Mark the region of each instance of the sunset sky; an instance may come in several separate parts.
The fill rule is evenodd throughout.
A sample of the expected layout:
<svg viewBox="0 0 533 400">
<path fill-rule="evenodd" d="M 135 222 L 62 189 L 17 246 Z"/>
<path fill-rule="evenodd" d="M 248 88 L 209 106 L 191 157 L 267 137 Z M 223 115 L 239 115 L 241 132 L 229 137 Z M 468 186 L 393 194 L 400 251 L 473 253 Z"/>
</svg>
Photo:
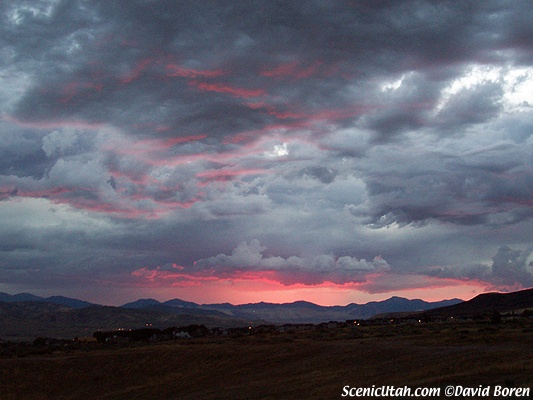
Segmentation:
<svg viewBox="0 0 533 400">
<path fill-rule="evenodd" d="M 458 297 L 468 299 L 484 291 L 508 291 L 533 287 L 533 9 L 531 1 L 428 1 L 326 0 L 320 1 L 22 0 L 0 2 L 0 291 L 11 293 L 28 292 L 42 296 L 62 295 L 114 306 L 146 296 L 162 300 L 177 298 L 200 303 L 288 302 L 302 299 L 324 305 L 359 303 L 397 296 L 435 300 Z"/>
</svg>

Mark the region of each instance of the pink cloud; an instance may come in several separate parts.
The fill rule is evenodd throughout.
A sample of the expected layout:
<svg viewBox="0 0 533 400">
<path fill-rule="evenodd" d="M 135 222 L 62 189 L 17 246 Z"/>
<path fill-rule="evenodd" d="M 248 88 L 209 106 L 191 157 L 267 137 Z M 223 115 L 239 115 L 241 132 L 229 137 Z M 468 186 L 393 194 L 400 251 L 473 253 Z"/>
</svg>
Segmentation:
<svg viewBox="0 0 533 400">
<path fill-rule="evenodd" d="M 84 95 L 87 96 L 93 94 L 96 92 L 100 92 L 103 88 L 103 83 L 81 82 L 71 82 L 63 87 L 61 91 L 63 95 L 63 97 L 59 99 L 59 103 L 67 103 L 71 101 L 75 96 L 79 94 L 80 90 L 84 90 L 85 91 Z"/>
<path fill-rule="evenodd" d="M 222 70 L 198 70 L 189 68 L 185 68 L 175 64 L 170 63 L 166 65 L 167 76 L 176 77 L 192 78 L 191 79 L 202 77 L 203 78 L 213 78 L 221 76 L 225 74 Z"/>
<path fill-rule="evenodd" d="M 294 111 L 283 111 L 277 110 L 275 106 L 262 101 L 258 102 L 254 101 L 255 102 L 249 102 L 243 103 L 253 109 L 266 114 L 274 116 L 280 119 L 295 119 L 304 118 L 308 116 L 308 114 L 302 112 Z"/>
<path fill-rule="evenodd" d="M 264 103 L 247 102 L 246 105 L 266 114 L 272 115 L 279 119 L 287 119 L 287 121 L 265 125 L 263 128 L 249 131 L 242 131 L 232 135 L 228 135 L 224 140 L 224 144 L 238 144 L 255 141 L 263 138 L 268 135 L 272 136 L 277 135 L 281 132 L 290 132 L 291 138 L 298 134 L 297 130 L 312 132 L 313 134 L 324 135 L 330 131 L 324 129 L 323 123 L 329 123 L 334 124 L 339 121 L 345 119 L 359 116 L 378 107 L 371 105 L 355 105 L 342 108 L 321 110 L 300 111 L 296 110 L 286 111 L 277 111 L 274 106 L 270 106 Z"/>
<path fill-rule="evenodd" d="M 75 190 L 70 188 L 70 189 L 63 187 L 56 187 L 54 188 L 38 190 L 27 190 L 21 189 L 17 190 L 16 196 L 20 197 L 37 198 L 46 198 L 57 199 L 62 195 L 66 193 L 71 193 Z"/>
<path fill-rule="evenodd" d="M 198 173 L 196 176 L 197 177 L 207 181 L 226 181 L 231 180 L 235 177 L 245 175 L 255 175 L 269 173 L 266 169 L 239 169 L 237 170 L 219 169 L 216 170 L 209 170 Z"/>
<path fill-rule="evenodd" d="M 176 145 L 190 142 L 199 141 L 207 138 L 207 135 L 203 134 L 199 135 L 194 135 L 177 137 L 162 139 L 151 139 L 141 140 L 123 145 L 118 148 L 110 147 L 109 150 L 113 149 L 121 154 L 132 155 L 160 151 L 169 149 Z"/>
<path fill-rule="evenodd" d="M 292 62 L 281 64 L 273 69 L 261 71 L 260 75 L 262 76 L 274 78 L 287 78 L 287 77 L 299 79 L 308 78 L 318 73 L 321 62 L 317 61 L 307 67 L 301 67 L 299 60 Z"/>
<path fill-rule="evenodd" d="M 140 60 L 134 68 L 126 75 L 120 79 L 121 83 L 126 84 L 130 83 L 133 81 L 138 79 L 142 74 L 145 69 L 153 62 L 153 58 L 147 58 Z"/>
<path fill-rule="evenodd" d="M 139 191 L 136 193 L 124 195 L 125 189 L 119 187 L 116 191 L 118 196 L 110 200 L 105 198 L 99 189 L 93 188 L 75 188 L 57 187 L 48 189 L 34 190 L 6 188 L 5 190 L 0 190 L 0 199 L 13 197 L 32 198 L 45 198 L 56 204 L 66 204 L 72 207 L 98 213 L 112 215 L 116 217 L 127 218 L 160 218 L 164 215 L 176 209 L 188 209 L 198 202 L 203 201 L 199 196 L 183 201 L 173 199 L 163 200 L 156 199 L 152 196 L 145 194 L 146 187 L 142 178 L 137 182 Z M 144 207 L 140 209 L 137 205 L 144 202 Z M 115 172 L 114 176 L 126 176 Z M 89 192 L 93 198 L 86 198 Z"/>
<path fill-rule="evenodd" d="M 201 90 L 206 91 L 216 92 L 218 93 L 229 94 L 235 97 L 249 98 L 263 96 L 266 92 L 262 89 L 248 89 L 236 87 L 221 83 L 208 83 L 197 81 L 191 81 L 189 84 Z"/>
<path fill-rule="evenodd" d="M 140 286 L 159 287 L 174 287 L 189 286 L 193 282 L 197 285 L 212 283 L 222 283 L 239 282 L 276 284 L 276 280 L 268 277 L 271 273 L 267 271 L 261 273 L 252 271 L 243 271 L 237 275 L 224 277 L 214 276 L 208 272 L 196 273 L 184 273 L 185 267 L 180 266 L 173 264 L 174 270 L 169 270 L 163 269 L 159 266 L 153 269 L 146 267 L 140 268 L 131 272 L 131 276 L 135 278 L 136 284 Z"/>
<path fill-rule="evenodd" d="M 267 125 L 260 129 L 245 131 L 240 132 L 233 135 L 228 135 L 224 140 L 224 144 L 240 144 L 244 142 L 252 142 L 256 140 L 264 138 L 268 136 L 273 136 L 280 131 L 287 131 L 291 126 L 291 124 L 287 123 L 285 124 L 271 124 Z"/>
<path fill-rule="evenodd" d="M 147 186 L 151 184 L 155 184 L 156 185 L 160 183 L 153 177 L 147 174 L 143 173 L 134 173 L 127 171 L 122 171 L 114 169 L 109 171 L 111 176 L 116 179 L 120 181 L 121 180 L 126 180 L 140 186 Z"/>
</svg>

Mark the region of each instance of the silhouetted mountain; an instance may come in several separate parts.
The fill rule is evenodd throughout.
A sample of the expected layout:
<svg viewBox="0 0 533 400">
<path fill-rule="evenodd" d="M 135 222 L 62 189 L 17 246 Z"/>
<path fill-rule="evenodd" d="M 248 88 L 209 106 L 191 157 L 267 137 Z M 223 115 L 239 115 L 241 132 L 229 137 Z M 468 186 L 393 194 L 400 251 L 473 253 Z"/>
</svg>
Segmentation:
<svg viewBox="0 0 533 400">
<path fill-rule="evenodd" d="M 191 315 L 185 310 L 180 314 L 151 309 L 130 309 L 118 307 L 102 306 L 95 305 L 78 309 L 52 303 L 40 301 L 23 302 L 0 302 L 0 338 L 6 340 L 25 340 L 30 341 L 38 337 L 72 338 L 76 336 L 91 336 L 97 330 L 137 329 L 148 326 L 156 328 L 166 328 L 170 326 L 184 326 L 194 324 L 201 324 L 211 327 L 240 327 L 248 325 L 249 321 L 230 317 L 224 314 L 220 315 Z"/>
<path fill-rule="evenodd" d="M 525 309 L 533 309 L 533 288 L 509 293 L 485 293 L 477 296 L 470 300 L 458 304 L 432 309 L 423 314 L 433 317 L 461 317 L 488 316 L 495 312 L 505 313 Z"/>
<path fill-rule="evenodd" d="M 156 305 L 161 305 L 162 303 L 154 299 L 150 298 L 148 299 L 140 299 L 133 302 L 127 303 L 119 307 L 122 307 L 120 308 L 135 309 L 140 309 Z"/>
<path fill-rule="evenodd" d="M 77 299 L 70 298 L 62 296 L 52 296 L 45 298 L 27 293 L 23 293 L 12 295 L 6 293 L 0 292 L 0 301 L 12 303 L 15 302 L 29 301 L 38 302 L 47 302 L 49 303 L 67 306 L 73 308 L 83 308 L 91 306 L 96 304 L 85 301 Z"/>
<path fill-rule="evenodd" d="M 6 293 L 0 292 L 0 301 L 7 302 L 11 302 L 32 301 L 42 301 L 45 299 L 44 298 L 27 293 L 20 293 L 15 295 L 11 295 Z"/>
<path fill-rule="evenodd" d="M 421 300 L 410 300 L 398 297 L 394 297 L 380 302 L 370 302 L 362 305 L 353 303 L 344 306 L 321 306 L 305 301 L 298 301 L 291 303 L 276 304 L 264 302 L 240 305 L 222 304 L 210 304 L 199 306 L 203 308 L 220 311 L 232 316 L 249 319 L 253 321 L 261 319 L 275 323 L 317 323 L 331 321 L 342 321 L 350 319 L 366 319 L 380 313 L 404 311 L 422 311 L 445 305 L 456 304 L 462 301 L 458 299 L 448 300 L 432 303 Z"/>
<path fill-rule="evenodd" d="M 137 309 L 148 310 L 153 310 L 166 313 L 180 315 L 185 314 L 199 316 L 209 316 L 228 317 L 227 313 L 216 310 L 205 309 L 200 307 L 198 304 L 196 307 L 186 307 L 172 306 L 164 305 L 167 303 L 161 303 L 159 304 L 148 305 Z"/>
<path fill-rule="evenodd" d="M 181 313 L 186 312 L 193 315 L 222 315 L 254 321 L 268 321 L 272 323 L 319 323 L 333 320 L 342 321 L 348 319 L 360 319 L 369 318 L 376 314 L 389 312 L 408 311 L 422 311 L 445 305 L 455 304 L 462 301 L 458 299 L 448 300 L 432 303 L 421 300 L 410 300 L 398 297 L 394 297 L 380 302 L 370 302 L 362 305 L 353 303 L 346 306 L 322 306 L 305 301 L 298 301 L 280 304 L 263 302 L 238 305 L 233 305 L 229 303 L 215 304 L 199 304 L 178 299 L 173 299 L 162 303 L 153 299 L 143 299 L 130 303 L 124 304 L 121 308 L 142 309 L 150 309 L 174 313 Z"/>
<path fill-rule="evenodd" d="M 177 307 L 194 308 L 198 308 L 199 306 L 197 303 L 185 301 L 178 299 L 174 299 L 163 302 L 162 304 L 173 307 Z"/>
<path fill-rule="evenodd" d="M 142 299 L 116 307 L 94 305 L 85 301 L 59 296 L 44 298 L 26 293 L 14 295 L 0 293 L 0 339 L 32 339 L 38 336 L 65 337 L 83 336 L 91 335 L 95 330 L 126 329 L 136 329 L 150 324 L 154 327 L 182 326 L 193 324 L 202 324 L 207 326 L 236 327 L 246 326 L 252 321 L 256 323 L 317 323 L 335 320 L 340 321 L 351 319 L 366 319 L 378 314 L 402 313 L 404 317 L 411 312 L 422 313 L 430 317 L 465 316 L 486 316 L 496 312 L 504 313 L 526 309 L 533 309 L 533 288 L 511 293 L 490 293 L 482 294 L 466 302 L 456 299 L 430 303 L 418 299 L 412 300 L 398 297 L 361 304 L 352 303 L 345 306 L 320 306 L 306 301 L 278 304 L 264 302 L 238 305 L 226 303 L 218 304 L 198 304 L 177 299 L 173 299 L 162 303 L 154 299 Z"/>
<path fill-rule="evenodd" d="M 69 334 L 75 331 L 79 334 L 79 328 L 86 325 L 87 330 L 124 327 L 129 329 L 137 327 L 143 323 L 162 323 L 166 321 L 166 326 L 185 320 L 189 323 L 212 324 L 223 326 L 234 325 L 239 320 L 243 326 L 251 322 L 258 323 L 317 323 L 331 321 L 343 321 L 349 319 L 366 319 L 381 313 L 419 311 L 461 302 L 457 299 L 431 303 L 420 300 L 410 300 L 398 297 L 361 304 L 352 303 L 345 306 L 322 306 L 305 301 L 279 304 L 263 302 L 237 305 L 227 303 L 217 304 L 199 304 L 178 299 L 167 300 L 163 303 L 154 299 L 141 299 L 125 304 L 120 307 L 110 307 L 98 306 L 85 301 L 59 296 L 45 298 L 26 293 L 15 295 L 0 293 L 0 301 L 19 304 L 10 308 L 4 304 L 3 309 L 8 310 L 13 326 L 28 327 L 21 330 L 29 334 L 33 326 L 37 335 L 43 335 L 45 331 L 59 333 L 63 330 Z M 4 328 L 8 327 L 6 320 L 2 322 Z"/>
<path fill-rule="evenodd" d="M 423 311 L 435 308 L 457 304 L 462 302 L 462 300 L 458 299 L 445 300 L 436 302 L 428 302 L 418 299 L 409 300 L 401 297 L 394 296 L 386 300 L 379 302 L 370 302 L 362 305 L 354 304 L 348 305 L 352 319 L 366 319 L 380 314 L 401 312 L 418 311 Z"/>
<path fill-rule="evenodd" d="M 45 302 L 49 302 L 55 304 L 67 306 L 71 308 L 79 309 L 94 306 L 95 304 L 85 301 L 77 299 L 70 298 L 62 296 L 52 296 L 44 299 Z"/>
<path fill-rule="evenodd" d="M 145 309 L 151 309 L 175 313 L 181 313 L 186 309 L 188 313 L 195 315 L 224 315 L 256 321 L 268 321 L 272 323 L 319 323 L 333 320 L 342 321 L 348 319 L 365 319 L 381 313 L 416 311 L 421 311 L 458 303 L 463 300 L 456 299 L 430 303 L 419 299 L 411 300 L 399 297 L 393 297 L 383 301 L 376 301 L 363 304 L 352 303 L 345 306 L 322 306 L 306 301 L 298 301 L 280 304 L 263 302 L 238 305 L 233 305 L 229 303 L 200 305 L 196 303 L 175 299 L 162 303 L 153 299 L 143 299 L 123 305 L 122 308 Z"/>
<path fill-rule="evenodd" d="M 221 316 L 223 317 L 228 315 L 219 311 L 200 308 L 198 304 L 177 299 L 170 300 L 163 303 L 151 298 L 149 299 L 142 299 L 122 305 L 121 308 L 151 310 L 173 314 L 182 314 L 186 313 L 192 315 L 202 315 Z"/>
</svg>

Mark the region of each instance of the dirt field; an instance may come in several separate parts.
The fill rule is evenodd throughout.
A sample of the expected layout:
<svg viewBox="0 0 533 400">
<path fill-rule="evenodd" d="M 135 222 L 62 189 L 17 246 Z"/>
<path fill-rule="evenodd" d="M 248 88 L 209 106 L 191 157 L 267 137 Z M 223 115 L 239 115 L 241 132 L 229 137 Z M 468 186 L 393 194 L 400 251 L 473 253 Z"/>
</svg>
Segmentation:
<svg viewBox="0 0 533 400">
<path fill-rule="evenodd" d="M 47 355 L 0 359 L 0 399 L 55 399 L 270 399 L 340 399 L 343 387 L 391 385 L 417 387 L 444 387 L 451 384 L 467 386 L 495 385 L 533 388 L 533 330 L 530 323 L 504 324 L 495 327 L 489 324 L 429 324 L 336 329 L 331 331 L 256 335 L 228 338 L 183 339 L 178 341 L 124 348 L 97 347 L 68 351 L 57 351 Z"/>
</svg>

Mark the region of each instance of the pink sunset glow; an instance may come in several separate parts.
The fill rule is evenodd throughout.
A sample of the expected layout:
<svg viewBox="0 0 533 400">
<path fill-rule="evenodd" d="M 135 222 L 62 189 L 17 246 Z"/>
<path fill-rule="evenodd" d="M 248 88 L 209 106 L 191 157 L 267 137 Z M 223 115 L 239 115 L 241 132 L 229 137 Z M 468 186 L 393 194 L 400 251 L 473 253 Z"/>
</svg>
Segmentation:
<svg viewBox="0 0 533 400">
<path fill-rule="evenodd" d="M 264 95 L 265 91 L 261 89 L 249 89 L 236 87 L 232 86 L 222 83 L 209 83 L 197 81 L 191 81 L 189 84 L 192 86 L 204 91 L 208 91 L 225 94 L 229 94 L 236 97 L 250 98 L 251 97 L 258 97 Z"/>
</svg>

